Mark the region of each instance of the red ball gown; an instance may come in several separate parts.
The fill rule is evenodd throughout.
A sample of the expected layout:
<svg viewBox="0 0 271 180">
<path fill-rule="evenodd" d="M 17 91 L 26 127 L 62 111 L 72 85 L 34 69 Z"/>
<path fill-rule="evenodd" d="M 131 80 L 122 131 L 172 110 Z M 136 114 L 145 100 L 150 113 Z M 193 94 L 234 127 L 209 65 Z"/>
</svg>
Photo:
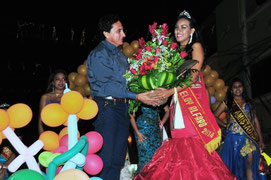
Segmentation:
<svg viewBox="0 0 271 180">
<path fill-rule="evenodd" d="M 134 180 L 231 180 L 236 179 L 222 160 L 219 155 L 215 150 L 217 146 L 211 150 L 207 150 L 206 145 L 200 133 L 191 120 L 187 114 L 186 116 L 187 110 L 182 107 L 183 121 L 186 127 L 182 129 L 172 129 L 171 132 L 172 138 L 167 141 L 164 141 L 160 147 L 158 148 L 150 162 L 144 166 L 140 174 L 134 177 Z M 199 104 L 203 109 L 204 112 L 212 122 L 211 126 L 219 127 L 218 126 L 215 121 L 215 119 L 209 107 L 208 98 L 204 84 L 202 73 L 199 80 L 191 89 Z M 172 119 L 171 121 L 171 128 L 172 126 Z M 180 92 L 179 94 L 179 100 L 180 98 Z"/>
</svg>

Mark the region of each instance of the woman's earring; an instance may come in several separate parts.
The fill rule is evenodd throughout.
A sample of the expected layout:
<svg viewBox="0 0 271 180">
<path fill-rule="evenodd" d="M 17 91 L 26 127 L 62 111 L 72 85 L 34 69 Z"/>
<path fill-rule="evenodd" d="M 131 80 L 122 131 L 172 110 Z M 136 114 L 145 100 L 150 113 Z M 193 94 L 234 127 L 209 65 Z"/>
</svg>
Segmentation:
<svg viewBox="0 0 271 180">
<path fill-rule="evenodd" d="M 190 35 L 190 38 L 188 44 L 190 44 L 192 42 L 193 34 L 192 32 Z"/>
</svg>

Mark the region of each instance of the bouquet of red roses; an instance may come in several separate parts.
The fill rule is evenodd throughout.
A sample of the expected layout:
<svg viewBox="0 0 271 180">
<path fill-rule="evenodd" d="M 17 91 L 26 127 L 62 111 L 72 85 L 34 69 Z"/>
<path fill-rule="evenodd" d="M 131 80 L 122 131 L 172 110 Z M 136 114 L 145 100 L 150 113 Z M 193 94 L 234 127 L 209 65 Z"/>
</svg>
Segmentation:
<svg viewBox="0 0 271 180">
<path fill-rule="evenodd" d="M 167 89 L 178 86 L 186 85 L 190 86 L 190 82 L 191 78 L 189 76 L 185 76 L 184 73 L 177 73 L 179 69 L 184 62 L 187 53 L 175 42 L 173 40 L 170 33 L 168 33 L 168 27 L 166 23 L 158 26 L 156 22 L 152 25 L 149 25 L 149 31 L 152 35 L 152 39 L 146 42 L 143 38 L 139 38 L 139 48 L 132 58 L 128 58 L 129 68 L 124 76 L 126 79 L 129 90 L 136 93 L 140 93 L 145 92 L 156 89 L 162 87 Z M 136 112 L 140 104 L 138 101 L 132 100 L 129 105 L 129 112 L 131 112 L 134 108 Z"/>
</svg>

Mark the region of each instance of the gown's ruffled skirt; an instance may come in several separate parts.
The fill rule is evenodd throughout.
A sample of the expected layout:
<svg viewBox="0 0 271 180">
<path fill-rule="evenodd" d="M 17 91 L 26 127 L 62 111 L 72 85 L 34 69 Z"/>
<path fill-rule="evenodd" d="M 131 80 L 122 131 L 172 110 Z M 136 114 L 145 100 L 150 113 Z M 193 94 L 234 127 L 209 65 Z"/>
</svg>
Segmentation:
<svg viewBox="0 0 271 180">
<path fill-rule="evenodd" d="M 143 168 L 142 172 L 135 177 L 134 180 L 229 180 L 236 179 L 224 163 L 216 151 L 211 154 L 208 153 L 200 139 L 192 137 L 188 137 L 184 138 L 179 138 L 171 139 L 168 141 L 164 141 L 162 145 L 155 153 L 151 161 Z"/>
</svg>

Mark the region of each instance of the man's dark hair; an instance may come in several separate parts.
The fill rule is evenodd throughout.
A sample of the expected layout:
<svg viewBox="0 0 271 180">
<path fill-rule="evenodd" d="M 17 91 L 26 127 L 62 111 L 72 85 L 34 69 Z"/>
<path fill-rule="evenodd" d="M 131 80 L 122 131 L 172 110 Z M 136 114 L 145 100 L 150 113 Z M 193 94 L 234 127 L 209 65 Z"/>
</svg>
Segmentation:
<svg viewBox="0 0 271 180">
<path fill-rule="evenodd" d="M 101 37 L 103 37 L 104 40 L 103 32 L 105 31 L 106 32 L 110 32 L 111 29 L 113 24 L 119 21 L 121 21 L 119 16 L 116 14 L 109 14 L 107 15 L 106 15 L 100 18 L 98 24 L 98 30 Z"/>
</svg>

